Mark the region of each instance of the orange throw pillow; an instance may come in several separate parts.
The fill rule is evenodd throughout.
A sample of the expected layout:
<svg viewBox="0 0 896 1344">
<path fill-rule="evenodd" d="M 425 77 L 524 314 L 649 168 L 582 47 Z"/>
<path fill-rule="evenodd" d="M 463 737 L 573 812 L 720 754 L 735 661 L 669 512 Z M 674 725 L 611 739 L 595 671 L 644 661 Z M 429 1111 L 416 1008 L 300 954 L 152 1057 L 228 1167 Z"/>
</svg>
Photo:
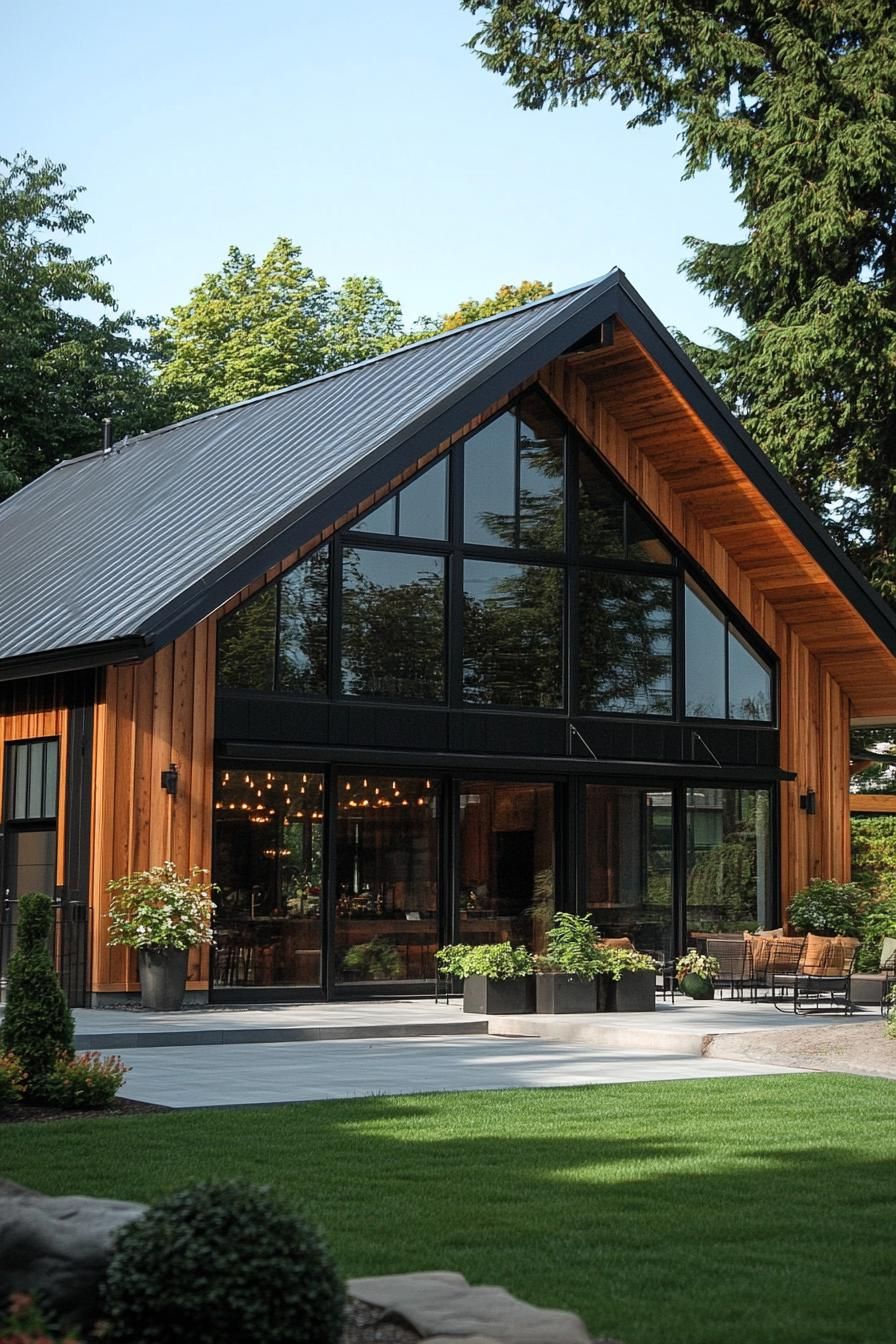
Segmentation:
<svg viewBox="0 0 896 1344">
<path fill-rule="evenodd" d="M 805 947 L 800 968 L 804 974 L 821 976 L 835 972 L 832 963 L 833 939 L 809 933 L 806 937 Z M 840 967 L 842 970 L 842 952 L 840 958 Z"/>
<path fill-rule="evenodd" d="M 752 966 L 753 975 L 762 975 L 766 972 L 773 944 L 769 938 L 745 932 L 744 937 L 749 949 Z"/>
<path fill-rule="evenodd" d="M 622 948 L 634 950 L 634 945 L 629 937 L 620 937 L 618 938 L 603 938 L 598 941 L 599 946 L 614 948 Z"/>
</svg>

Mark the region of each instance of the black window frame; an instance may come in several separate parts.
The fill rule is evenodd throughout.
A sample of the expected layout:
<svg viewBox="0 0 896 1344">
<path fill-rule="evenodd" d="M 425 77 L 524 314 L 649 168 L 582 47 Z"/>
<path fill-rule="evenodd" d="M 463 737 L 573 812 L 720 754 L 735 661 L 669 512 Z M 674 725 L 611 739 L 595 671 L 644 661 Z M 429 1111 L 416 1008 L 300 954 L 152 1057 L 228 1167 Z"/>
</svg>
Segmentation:
<svg viewBox="0 0 896 1344">
<path fill-rule="evenodd" d="M 58 829 L 59 805 L 61 793 L 60 766 L 61 762 L 60 739 L 59 735 L 45 735 L 41 737 L 11 740 L 4 743 L 4 757 L 2 819 L 4 826 L 20 829 Z M 18 751 L 25 747 L 28 751 L 26 793 L 30 795 L 32 748 L 43 747 L 41 754 L 41 811 L 39 815 L 14 816 L 14 805 L 16 796 L 15 765 Z M 47 746 L 55 746 L 55 787 L 53 791 L 53 813 L 45 811 L 47 799 Z"/>
<path fill-rule="evenodd" d="M 272 688 L 220 687 L 250 696 L 271 695 L 343 705 L 369 704 L 439 708 L 471 714 L 545 715 L 595 721 L 639 721 L 658 725 L 689 724 L 725 725 L 760 730 L 775 730 L 778 726 L 779 659 L 712 580 L 648 510 L 610 462 L 582 436 L 545 390 L 536 383 L 420 469 L 427 472 L 447 458 L 447 534 L 445 540 L 399 536 L 400 508 L 396 509 L 395 533 L 359 532 L 356 518 L 297 561 L 299 565 L 324 548 L 329 549 L 327 690 L 323 692 L 280 691 L 279 684 L 281 604 L 280 581 L 293 567 L 275 580 L 277 586 Z M 445 558 L 445 589 L 443 643 L 445 694 L 441 699 L 404 699 L 344 694 L 341 687 L 343 556 L 345 546 Z M 561 698 L 556 707 L 471 703 L 464 699 L 463 664 L 464 563 L 466 559 L 558 568 L 562 573 L 561 652 Z M 516 416 L 517 536 L 519 525 L 520 404 L 524 396 L 538 396 L 564 426 L 563 463 L 563 500 L 564 550 L 468 543 L 464 539 L 464 468 L 467 441 L 508 411 Z M 672 582 L 671 713 L 620 710 L 602 711 L 582 707 L 579 657 L 581 575 L 587 572 L 670 578 Z M 725 622 L 725 715 L 720 719 L 686 714 L 686 678 L 685 579 L 687 575 L 719 609 Z M 592 460 L 623 498 L 623 555 L 602 557 L 581 554 L 579 530 L 580 454 Z M 729 628 L 734 629 L 750 650 L 767 666 L 770 676 L 770 717 L 766 720 L 732 718 L 729 714 Z M 631 513 L 643 519 L 669 553 L 669 562 L 655 562 L 628 556 Z M 404 479 L 371 505 L 365 512 L 370 514 L 398 496 L 410 481 Z"/>
</svg>

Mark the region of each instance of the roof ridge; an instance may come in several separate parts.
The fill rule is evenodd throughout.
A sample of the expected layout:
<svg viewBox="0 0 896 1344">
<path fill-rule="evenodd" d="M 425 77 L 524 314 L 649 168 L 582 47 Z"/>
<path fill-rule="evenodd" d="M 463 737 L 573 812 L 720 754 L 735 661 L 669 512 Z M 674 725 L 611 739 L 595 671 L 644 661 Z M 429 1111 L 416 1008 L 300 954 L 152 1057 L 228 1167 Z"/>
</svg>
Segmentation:
<svg viewBox="0 0 896 1344">
<path fill-rule="evenodd" d="M 210 409 L 146 432 L 126 436 L 112 444 L 113 450 L 132 446 L 185 425 L 226 414 L 244 407 L 291 393 L 306 387 L 343 376 L 356 370 L 456 336 L 463 332 L 512 317 L 520 313 L 584 292 L 605 280 L 611 271 L 602 276 L 566 289 L 471 322 L 400 346 L 280 388 L 232 403 Z M 62 466 L 76 459 L 66 459 L 55 466 Z M 103 456 L 100 452 L 81 456 Z"/>
</svg>

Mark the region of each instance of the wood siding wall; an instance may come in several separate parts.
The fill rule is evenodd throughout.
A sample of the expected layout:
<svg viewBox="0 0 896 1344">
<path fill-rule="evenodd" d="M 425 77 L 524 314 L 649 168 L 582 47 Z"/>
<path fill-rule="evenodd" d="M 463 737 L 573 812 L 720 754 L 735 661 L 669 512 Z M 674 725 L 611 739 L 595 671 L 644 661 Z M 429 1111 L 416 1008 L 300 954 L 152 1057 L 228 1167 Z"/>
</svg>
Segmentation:
<svg viewBox="0 0 896 1344">
<path fill-rule="evenodd" d="M 96 710 L 94 742 L 94 807 L 92 829 L 91 902 L 93 913 L 93 989 L 102 993 L 138 990 L 135 956 L 125 949 L 106 945 L 109 880 L 171 860 L 183 872 L 195 866 L 211 869 L 213 732 L 216 622 L 209 618 L 144 663 L 107 668 L 104 691 Z M 191 953 L 188 990 L 206 988 L 208 959 L 205 949 Z M 178 794 L 173 798 L 161 788 L 160 775 L 173 761 L 178 769 Z"/>
<path fill-rule="evenodd" d="M 780 819 L 781 893 L 785 909 L 791 895 L 815 876 L 850 880 L 849 794 L 849 735 L 850 707 L 848 698 L 711 533 L 682 502 L 658 470 L 632 444 L 629 437 L 573 370 L 558 363 L 546 370 L 541 383 L 586 440 L 595 445 L 644 505 L 702 568 L 780 658 L 779 691 L 782 769 L 796 773 L 796 781 L 782 783 Z M 799 797 L 810 787 L 817 792 L 817 812 L 812 817 L 799 809 Z"/>
</svg>

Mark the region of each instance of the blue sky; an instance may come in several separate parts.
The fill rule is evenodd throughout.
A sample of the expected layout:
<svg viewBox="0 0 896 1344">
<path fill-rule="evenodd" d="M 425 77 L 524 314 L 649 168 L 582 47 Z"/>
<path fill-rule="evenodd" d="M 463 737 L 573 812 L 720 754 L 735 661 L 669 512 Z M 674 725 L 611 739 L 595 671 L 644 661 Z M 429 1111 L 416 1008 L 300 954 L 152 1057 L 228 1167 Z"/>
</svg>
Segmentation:
<svg viewBox="0 0 896 1344">
<path fill-rule="evenodd" d="M 7 0 L 4 9 L 4 81 L 0 91 L 0 153 L 8 157 L 20 148 L 68 164 L 67 180 L 86 188 L 81 204 L 96 218 L 85 245 L 112 258 L 106 272 L 122 305 L 144 313 L 168 311 L 207 272 L 218 268 L 230 243 L 261 255 L 281 233 L 301 244 L 306 261 L 333 284 L 352 272 L 378 275 L 407 318 L 453 309 L 463 297 L 486 297 L 502 283 L 539 278 L 561 289 L 620 265 L 663 321 L 698 337 L 709 324 L 726 322 L 677 272 L 686 233 L 721 241 L 735 238 L 740 214 L 720 170 L 683 184 L 674 126 L 628 132 L 622 112 L 608 104 L 548 113 L 517 110 L 510 90 L 463 46 L 475 23 L 453 0 L 214 0 L 156 0 L 141 6 L 101 0 Z"/>
</svg>

